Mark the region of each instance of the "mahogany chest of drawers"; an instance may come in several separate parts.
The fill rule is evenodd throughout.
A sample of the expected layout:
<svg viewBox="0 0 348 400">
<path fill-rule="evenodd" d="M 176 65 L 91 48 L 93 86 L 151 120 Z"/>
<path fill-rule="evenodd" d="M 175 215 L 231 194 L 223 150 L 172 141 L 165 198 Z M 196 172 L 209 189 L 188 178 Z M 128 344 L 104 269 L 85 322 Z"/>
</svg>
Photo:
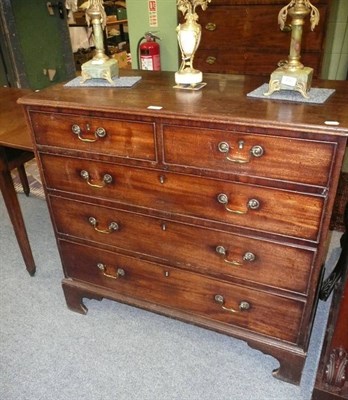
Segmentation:
<svg viewBox="0 0 348 400">
<path fill-rule="evenodd" d="M 195 56 L 194 67 L 204 72 L 244 74 L 260 74 L 269 76 L 270 72 L 276 69 L 279 62 L 288 58 L 291 34 L 291 19 L 289 15 L 283 32 L 281 31 L 278 22 L 278 12 L 290 2 L 282 0 L 213 0 L 204 12 L 198 6 L 199 23 L 202 27 L 202 35 L 201 42 Z M 305 65 L 314 69 L 314 74 L 320 76 L 321 65 L 330 0 L 311 0 L 312 4 L 318 8 L 320 15 L 320 22 L 312 32 L 309 17 L 305 19 L 302 41 L 301 60 Z"/>
<path fill-rule="evenodd" d="M 126 71 L 131 75 L 142 75 L 142 80 L 131 89 L 99 88 L 71 88 L 57 85 L 21 99 L 30 125 L 65 276 L 62 284 L 68 306 L 74 311 L 86 313 L 83 298 L 109 298 L 182 320 L 245 340 L 250 345 L 277 358 L 281 364 L 274 376 L 293 383 L 299 383 L 306 355 L 317 299 L 317 291 L 326 250 L 329 223 L 348 133 L 348 83 L 320 82 L 320 86 L 332 87 L 337 90 L 322 106 L 251 98 L 245 95 L 263 82 L 257 77 L 206 74 L 207 87 L 200 91 L 175 90 L 173 73 L 138 71 Z M 336 121 L 338 125 L 325 125 L 327 120 Z"/>
</svg>

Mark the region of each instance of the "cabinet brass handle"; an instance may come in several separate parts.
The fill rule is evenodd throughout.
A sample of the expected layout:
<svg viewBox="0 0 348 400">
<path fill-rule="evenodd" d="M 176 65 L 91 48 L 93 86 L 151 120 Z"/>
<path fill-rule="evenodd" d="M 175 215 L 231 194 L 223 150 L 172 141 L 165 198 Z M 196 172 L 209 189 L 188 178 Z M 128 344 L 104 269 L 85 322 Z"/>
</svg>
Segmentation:
<svg viewBox="0 0 348 400">
<path fill-rule="evenodd" d="M 249 163 L 253 157 L 259 158 L 260 157 L 264 154 L 264 150 L 262 146 L 258 145 L 255 145 L 250 148 L 249 154 L 247 158 L 231 157 L 228 155 L 226 156 L 226 160 L 230 161 L 230 162 L 242 164 Z M 227 142 L 221 142 L 218 144 L 218 148 L 219 152 L 224 153 L 229 153 L 231 149 L 233 149 L 232 145 L 231 147 Z M 245 142 L 243 140 L 239 140 L 241 141 L 238 141 L 238 148 L 239 150 L 243 150 L 245 146 Z"/>
<path fill-rule="evenodd" d="M 205 25 L 205 29 L 209 31 L 215 31 L 217 26 L 216 23 L 210 22 L 209 22 Z"/>
<path fill-rule="evenodd" d="M 125 270 L 121 268 L 117 268 L 115 276 L 107 272 L 107 267 L 106 265 L 102 263 L 98 263 L 97 266 L 100 271 L 102 271 L 103 275 L 108 278 L 117 279 L 120 277 L 126 276 L 125 275 Z"/>
<path fill-rule="evenodd" d="M 216 247 L 216 253 L 224 257 L 223 259 L 226 264 L 237 266 L 242 266 L 248 263 L 255 261 L 256 257 L 254 253 L 248 251 L 243 255 L 242 260 L 243 261 L 230 260 L 229 261 L 227 257 L 228 253 L 224 246 L 220 245 Z"/>
<path fill-rule="evenodd" d="M 81 127 L 77 124 L 73 124 L 71 128 L 72 132 L 78 136 L 78 139 L 84 142 L 91 142 L 89 143 L 95 142 L 100 138 L 104 138 L 106 135 L 107 134 L 105 129 L 101 127 L 98 127 L 95 131 L 94 133 L 95 139 L 92 139 L 84 138 L 80 135 L 82 135 L 82 131 Z M 85 130 L 89 131 L 89 126 L 87 123 L 87 129 Z"/>
<path fill-rule="evenodd" d="M 99 229 L 98 226 L 98 222 L 96 218 L 91 216 L 88 220 L 91 225 L 93 226 L 94 230 L 100 233 L 107 234 L 109 234 L 115 231 L 118 231 L 119 229 L 119 224 L 116 222 L 111 222 L 108 227 L 107 229 Z"/>
<path fill-rule="evenodd" d="M 219 195 L 218 193 L 217 199 L 219 203 L 224 205 L 226 211 L 236 214 L 240 215 L 245 214 L 250 210 L 248 209 L 254 210 L 258 209 L 260 205 L 260 202 L 256 199 L 250 199 L 248 202 L 245 210 L 235 210 L 228 207 L 229 200 L 228 196 L 224 193 L 220 193 Z"/>
<path fill-rule="evenodd" d="M 233 308 L 229 308 L 224 305 L 225 304 L 225 300 L 223 296 L 219 294 L 216 294 L 214 298 L 215 302 L 221 305 L 221 308 L 226 311 L 233 313 L 237 313 L 249 310 L 251 306 L 249 302 L 245 301 L 242 301 L 239 303 L 238 310 Z"/>
<path fill-rule="evenodd" d="M 212 56 L 208 56 L 206 59 L 206 63 L 211 65 L 215 63 L 216 61 L 216 57 Z"/>
<path fill-rule="evenodd" d="M 104 174 L 102 182 L 102 184 L 96 184 L 91 182 L 89 172 L 85 170 L 82 170 L 80 173 L 81 177 L 85 180 L 89 186 L 96 188 L 102 188 L 111 183 L 112 181 L 113 180 L 111 175 L 109 174 Z"/>
</svg>

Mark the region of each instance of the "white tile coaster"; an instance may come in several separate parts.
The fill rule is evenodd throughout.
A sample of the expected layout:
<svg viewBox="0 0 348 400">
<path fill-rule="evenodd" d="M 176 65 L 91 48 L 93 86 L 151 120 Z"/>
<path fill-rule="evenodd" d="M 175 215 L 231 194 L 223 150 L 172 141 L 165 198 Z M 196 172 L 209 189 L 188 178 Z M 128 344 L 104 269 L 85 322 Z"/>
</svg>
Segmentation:
<svg viewBox="0 0 348 400">
<path fill-rule="evenodd" d="M 265 83 L 253 91 L 247 94 L 248 97 L 259 98 L 273 100 L 282 100 L 295 102 L 306 103 L 310 103 L 321 104 L 325 102 L 336 90 L 334 89 L 311 88 L 309 92 L 309 98 L 304 98 L 300 93 L 296 91 L 284 90 L 274 92 L 268 96 L 263 95 L 268 91 L 269 84 Z"/>
<path fill-rule="evenodd" d="M 112 79 L 113 83 L 112 84 L 105 79 L 101 79 L 97 78 L 93 79 L 89 79 L 82 83 L 82 78 L 79 76 L 70 81 L 63 86 L 68 87 L 104 87 L 127 88 L 134 86 L 141 78 L 140 76 L 128 77 L 121 77 Z"/>
</svg>

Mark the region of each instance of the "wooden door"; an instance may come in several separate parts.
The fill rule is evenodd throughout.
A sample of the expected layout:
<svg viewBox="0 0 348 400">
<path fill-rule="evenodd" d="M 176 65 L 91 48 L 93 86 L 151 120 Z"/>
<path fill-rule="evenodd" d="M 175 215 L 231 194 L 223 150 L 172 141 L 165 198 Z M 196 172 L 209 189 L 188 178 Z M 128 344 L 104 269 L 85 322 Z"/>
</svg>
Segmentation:
<svg viewBox="0 0 348 400">
<path fill-rule="evenodd" d="M 8 60 L 10 61 L 6 67 L 13 72 L 14 78 L 10 86 L 27 87 L 34 89 L 40 89 L 59 82 L 71 79 L 75 76 L 75 70 L 65 10 L 64 1 L 52 2 L 54 14 L 50 16 L 46 0 L 1 0 L 0 5 L 0 17 L 3 27 L 0 32 L 1 40 L 9 51 Z M 54 77 L 50 79 L 46 72 L 49 68 L 55 71 Z M 58 4 L 62 6 L 62 14 L 58 9 Z"/>
</svg>

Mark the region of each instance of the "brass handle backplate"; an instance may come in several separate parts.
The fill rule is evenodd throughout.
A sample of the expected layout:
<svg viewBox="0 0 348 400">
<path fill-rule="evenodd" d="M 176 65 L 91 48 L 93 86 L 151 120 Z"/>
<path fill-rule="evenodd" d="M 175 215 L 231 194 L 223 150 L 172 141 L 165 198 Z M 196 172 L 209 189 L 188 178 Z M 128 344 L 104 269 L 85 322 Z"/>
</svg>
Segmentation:
<svg viewBox="0 0 348 400">
<path fill-rule="evenodd" d="M 101 184 L 96 184 L 91 182 L 89 172 L 85 170 L 83 170 L 80 172 L 80 176 L 86 181 L 89 186 L 96 188 L 101 188 L 105 187 L 108 184 L 112 183 L 112 176 L 109 174 L 104 174 L 103 179 Z"/>
<path fill-rule="evenodd" d="M 227 154 L 226 159 L 227 160 L 231 162 L 242 164 L 248 163 L 251 161 L 252 157 L 258 158 L 264 155 L 264 150 L 262 146 L 258 145 L 255 145 L 250 148 L 249 152 L 248 157 L 240 158 L 242 157 L 231 157 Z M 233 148 L 228 142 L 221 142 L 218 144 L 218 148 L 219 152 L 228 154 Z M 239 140 L 238 143 L 238 147 L 239 151 L 243 150 L 245 146 L 245 142 L 243 140 Z"/>
<path fill-rule="evenodd" d="M 221 308 L 225 311 L 227 311 L 233 313 L 237 313 L 245 311 L 248 311 L 251 307 L 250 303 L 244 300 L 239 303 L 238 308 L 239 309 L 229 308 L 224 305 L 225 304 L 225 300 L 223 296 L 224 295 L 216 294 L 214 298 L 215 302 L 221 305 Z"/>
<path fill-rule="evenodd" d="M 111 222 L 108 227 L 107 229 L 99 229 L 98 226 L 98 222 L 96 218 L 91 216 L 88 220 L 91 225 L 93 226 L 94 230 L 100 233 L 107 234 L 109 234 L 115 231 L 118 231 L 119 229 L 119 224 L 116 222 Z"/>
<path fill-rule="evenodd" d="M 212 56 L 208 56 L 206 59 L 206 63 L 210 65 L 214 64 L 216 61 L 216 57 Z"/>
<path fill-rule="evenodd" d="M 103 275 L 108 278 L 117 279 L 125 276 L 125 270 L 122 268 L 117 268 L 116 273 L 117 274 L 111 274 L 107 271 L 107 267 L 106 265 L 102 263 L 98 263 L 97 266 L 100 271 L 102 271 Z"/>
<path fill-rule="evenodd" d="M 228 252 L 224 246 L 220 245 L 216 247 L 216 253 L 222 256 L 225 263 L 230 264 L 228 265 L 241 266 L 246 265 L 246 263 L 250 263 L 254 261 L 255 261 L 256 257 L 255 254 L 249 251 L 245 252 L 243 256 L 242 257 L 242 261 L 232 260 L 230 260 L 226 257 L 228 256 Z"/>
<path fill-rule="evenodd" d="M 209 31 L 215 31 L 217 26 L 216 23 L 210 22 L 209 22 L 205 25 L 205 29 Z"/>
<path fill-rule="evenodd" d="M 259 208 L 260 206 L 260 202 L 256 199 L 251 199 L 247 202 L 246 209 L 244 210 L 236 210 L 232 209 L 228 206 L 229 202 L 229 200 L 228 196 L 224 193 L 220 193 L 219 195 L 218 193 L 217 199 L 219 203 L 224 205 L 226 211 L 230 212 L 231 213 L 238 214 L 240 215 L 245 214 L 250 210 L 255 210 Z"/>
<path fill-rule="evenodd" d="M 91 143 L 96 141 L 100 138 L 104 138 L 107 134 L 105 129 L 101 127 L 98 127 L 95 131 L 94 133 L 95 139 L 91 139 L 85 138 L 82 137 L 82 131 L 81 127 L 77 124 L 73 124 L 71 127 L 72 132 L 78 136 L 78 139 L 84 142 L 89 142 Z M 89 132 L 90 130 L 89 124 L 87 124 L 86 127 L 86 131 Z"/>
</svg>

